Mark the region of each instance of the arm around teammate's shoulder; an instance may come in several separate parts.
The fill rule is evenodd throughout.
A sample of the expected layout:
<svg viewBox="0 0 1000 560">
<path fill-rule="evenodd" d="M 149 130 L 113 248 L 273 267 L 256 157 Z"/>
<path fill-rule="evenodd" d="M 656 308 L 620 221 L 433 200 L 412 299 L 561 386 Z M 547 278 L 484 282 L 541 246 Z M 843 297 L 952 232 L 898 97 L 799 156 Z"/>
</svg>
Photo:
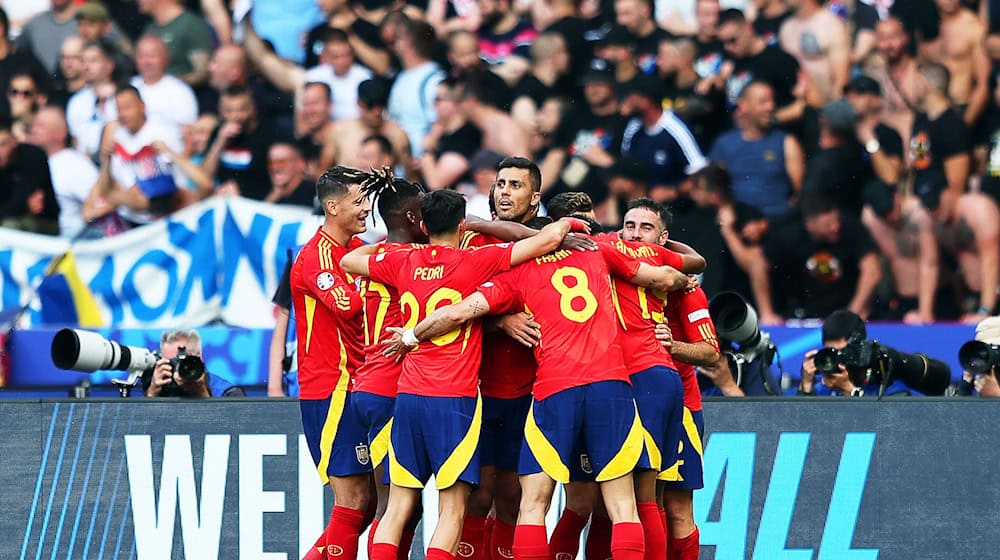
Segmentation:
<svg viewBox="0 0 1000 560">
<path fill-rule="evenodd" d="M 571 224 L 567 221 L 560 220 L 547 225 L 541 229 L 537 235 L 521 240 L 514 244 L 511 255 L 511 267 L 516 266 L 531 259 L 544 255 L 557 249 L 570 230 Z"/>
</svg>

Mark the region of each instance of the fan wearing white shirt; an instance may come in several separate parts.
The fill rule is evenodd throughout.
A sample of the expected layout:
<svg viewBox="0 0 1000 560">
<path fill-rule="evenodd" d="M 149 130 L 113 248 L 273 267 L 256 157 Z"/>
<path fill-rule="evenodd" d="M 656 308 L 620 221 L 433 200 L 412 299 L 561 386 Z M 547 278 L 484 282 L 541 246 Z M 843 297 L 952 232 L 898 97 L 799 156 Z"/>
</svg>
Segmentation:
<svg viewBox="0 0 1000 560">
<path fill-rule="evenodd" d="M 115 89 L 113 75 L 115 68 L 113 46 L 103 41 L 95 41 L 86 44 L 81 54 L 83 63 L 83 74 L 88 84 L 70 98 L 67 108 L 67 120 L 69 131 L 74 140 L 77 149 L 87 155 L 92 157 L 96 155 L 100 146 L 101 132 L 106 124 L 114 121 L 117 117 L 117 112 L 114 95 Z"/>
<path fill-rule="evenodd" d="M 81 153 L 67 147 L 68 128 L 63 111 L 56 107 L 49 106 L 39 110 L 33 119 L 30 134 L 30 142 L 45 150 L 56 198 L 60 208 L 59 219 L 60 236 L 71 239 L 80 234 L 85 225 L 83 207 L 98 178 L 98 171 L 94 163 Z M 95 232 L 96 237 L 100 237 L 100 232 Z"/>
<path fill-rule="evenodd" d="M 249 56 L 264 78 L 283 91 L 294 92 L 299 106 L 304 85 L 311 82 L 325 82 L 331 88 L 333 105 L 330 116 L 335 120 L 353 119 L 359 116 L 357 101 L 357 89 L 360 83 L 372 77 L 372 71 L 356 63 L 355 54 L 344 31 L 331 28 L 326 37 L 319 65 L 307 70 L 279 57 L 265 45 L 252 29 L 248 31 L 245 46 Z"/>
<path fill-rule="evenodd" d="M 181 132 L 196 121 L 198 114 L 198 106 L 196 97 L 190 86 L 181 80 L 165 73 L 170 60 L 168 50 L 160 37 L 155 35 L 145 35 L 137 42 L 135 59 L 138 75 L 131 79 L 131 84 L 139 91 L 146 106 L 147 116 L 167 124 L 177 126 Z"/>
</svg>

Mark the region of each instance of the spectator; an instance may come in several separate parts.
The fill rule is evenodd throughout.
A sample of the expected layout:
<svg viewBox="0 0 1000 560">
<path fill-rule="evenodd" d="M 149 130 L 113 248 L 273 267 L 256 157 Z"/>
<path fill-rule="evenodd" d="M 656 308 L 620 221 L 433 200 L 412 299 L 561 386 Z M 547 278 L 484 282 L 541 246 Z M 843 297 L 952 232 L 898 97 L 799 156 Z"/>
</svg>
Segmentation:
<svg viewBox="0 0 1000 560">
<path fill-rule="evenodd" d="M 259 77 L 251 74 L 247 52 L 243 47 L 235 45 L 224 45 L 217 49 L 213 54 L 209 64 L 209 88 L 202 88 L 199 92 L 199 104 L 200 112 L 219 113 L 219 103 L 222 93 L 231 88 L 247 88 L 252 92 L 255 104 L 262 115 L 266 115 L 271 127 L 280 132 L 291 134 L 293 130 L 293 108 L 296 104 L 292 95 L 278 89 L 274 85 Z M 253 34 L 247 40 L 248 44 L 253 44 Z"/>
<path fill-rule="evenodd" d="M 476 33 L 482 58 L 490 66 L 492 70 L 511 84 L 517 83 L 531 68 L 529 51 L 539 34 L 530 21 L 521 17 L 520 13 L 513 8 L 511 0 L 476 0 L 481 22 Z"/>
<path fill-rule="evenodd" d="M 487 82 L 474 78 L 459 85 L 458 101 L 460 109 L 471 124 L 478 128 L 482 136 L 482 147 L 506 156 L 525 156 L 530 154 L 529 141 L 526 131 L 508 114 L 489 104 L 490 96 Z"/>
<path fill-rule="evenodd" d="M 864 148 L 862 156 L 870 167 L 872 178 L 890 186 L 895 186 L 902 176 L 903 148 L 902 140 L 898 132 L 882 121 L 882 104 L 881 89 L 877 81 L 865 75 L 860 75 L 851 80 L 845 91 L 845 98 L 857 113 L 856 138 Z"/>
<path fill-rule="evenodd" d="M 536 115 L 536 124 L 531 130 L 530 147 L 534 161 L 543 161 L 549 151 L 553 148 L 555 136 L 569 108 L 569 101 L 561 97 L 550 97 L 545 100 Z"/>
<path fill-rule="evenodd" d="M 17 71 L 10 79 L 6 94 L 8 103 L 11 109 L 11 118 L 14 119 L 13 132 L 19 141 L 26 141 L 34 115 L 46 101 L 46 96 L 41 90 L 37 81 L 29 72 Z"/>
<path fill-rule="evenodd" d="M 120 79 L 132 76 L 135 70 L 132 59 L 133 49 L 129 40 L 116 30 L 106 7 L 98 1 L 91 1 L 85 3 L 78 8 L 75 15 L 78 35 L 83 39 L 84 43 L 97 42 L 104 42 L 109 46 L 117 73 L 116 77 Z"/>
<path fill-rule="evenodd" d="M 608 187 L 615 200 L 615 205 L 602 205 L 597 220 L 604 225 L 613 226 L 619 225 L 625 215 L 627 204 L 634 200 L 648 197 L 650 172 L 648 165 L 645 161 L 626 156 L 617 160 L 608 170 Z"/>
<path fill-rule="evenodd" d="M 602 39 L 598 41 L 595 50 L 596 55 L 610 64 L 614 72 L 616 85 L 619 91 L 623 92 L 628 90 L 633 80 L 642 73 L 636 62 L 635 37 L 625 28 L 619 25 L 611 27 Z"/>
<path fill-rule="evenodd" d="M 880 320 L 901 321 L 906 324 L 931 324 L 935 318 L 935 302 L 939 279 L 939 250 L 931 217 L 916 197 L 883 184 L 870 184 L 865 191 L 865 204 L 862 214 L 862 220 L 887 263 L 891 277 L 890 294 L 876 297 L 871 317 Z"/>
<path fill-rule="evenodd" d="M 147 118 L 143 101 L 137 89 L 132 86 L 124 86 L 114 95 L 119 108 L 118 122 L 107 125 L 102 134 L 100 157 L 101 165 L 99 178 L 94 188 L 94 195 L 106 203 L 105 214 L 115 210 L 130 225 L 135 226 L 150 223 L 154 218 L 170 213 L 191 201 L 198 195 L 179 192 L 178 187 L 186 182 L 185 175 L 190 176 L 203 193 L 211 189 L 210 177 L 181 156 L 183 146 L 179 130 L 175 128 Z"/>
<path fill-rule="evenodd" d="M 389 102 L 389 87 L 385 80 L 379 79 L 365 80 L 359 85 L 357 94 L 360 117 L 351 120 L 335 122 L 331 134 L 324 145 L 320 160 L 320 169 L 325 169 L 336 164 L 357 168 L 362 141 L 369 136 L 380 135 L 389 139 L 393 147 L 396 160 L 402 164 L 408 173 L 412 165 L 410 156 L 411 150 L 407 134 L 399 124 L 385 118 L 386 108 Z"/>
<path fill-rule="evenodd" d="M 438 117 L 432 105 L 437 86 L 446 77 L 438 64 L 432 61 L 435 37 L 433 29 L 429 24 L 419 21 L 409 21 L 400 27 L 393 48 L 401 63 L 402 68 L 393 84 L 388 101 L 388 109 L 391 119 L 399 124 L 407 134 L 413 156 L 418 157 L 423 153 L 422 140 Z"/>
<path fill-rule="evenodd" d="M 579 16 L 578 2 L 574 0 L 552 0 L 545 5 L 551 11 L 549 20 L 542 23 L 536 13 L 534 22 L 536 28 L 545 33 L 555 33 L 560 35 L 563 39 L 570 57 L 570 66 L 571 70 L 564 79 L 564 82 L 571 80 L 586 73 L 593 57 L 593 51 L 586 38 L 588 24 Z M 576 83 L 565 83 L 566 89 L 576 89 Z M 532 7 L 540 7 L 543 3 L 535 2 Z"/>
<path fill-rule="evenodd" d="M 695 69 L 696 45 L 690 38 L 662 40 L 657 59 L 657 76 L 663 83 L 663 107 L 677 114 L 688 126 L 702 148 L 709 149 L 716 137 L 731 125 L 729 116 L 725 110 L 727 104 L 723 88 L 709 87 L 707 91 L 702 91 L 704 82 Z"/>
<path fill-rule="evenodd" d="M 113 49 L 108 42 L 89 42 L 82 51 L 83 63 L 83 72 L 87 85 L 70 98 L 67 108 L 67 119 L 70 133 L 74 140 L 77 149 L 91 157 L 95 157 L 98 151 L 103 127 L 117 118 L 117 112 L 114 95 L 116 88 L 113 76 L 115 69 Z"/>
<path fill-rule="evenodd" d="M 694 65 L 699 77 L 706 81 L 706 87 L 709 83 L 714 87 L 716 78 L 722 75 L 726 55 L 722 44 L 717 35 L 720 11 L 720 0 L 695 0 L 695 13 L 697 25 L 697 30 L 693 38 L 697 51 L 697 57 Z"/>
<path fill-rule="evenodd" d="M 851 56 L 850 60 L 852 66 L 860 65 L 864 63 L 875 47 L 875 27 L 879 19 L 878 11 L 872 6 L 864 2 L 838 0 L 830 4 L 829 9 L 844 20 L 850 32 Z"/>
<path fill-rule="evenodd" d="M 541 164 L 543 201 L 547 203 L 549 198 L 562 192 L 577 190 L 586 192 L 596 206 L 602 204 L 608 199 L 607 187 L 601 172 L 611 166 L 620 154 L 622 134 L 627 120 L 620 114 L 618 98 L 615 94 L 614 76 L 606 62 L 595 58 L 590 69 L 582 78 L 586 107 L 579 104 L 569 112 L 556 133 L 553 145 Z"/>
<path fill-rule="evenodd" d="M 480 24 L 481 19 L 479 14 L 477 2 L 466 2 L 459 0 L 427 0 L 425 18 L 437 35 L 443 37 L 455 31 L 475 31 Z"/>
<path fill-rule="evenodd" d="M 59 231 L 61 236 L 67 239 L 72 239 L 84 233 L 85 221 L 83 215 L 83 208 L 98 178 L 98 171 L 93 162 L 77 151 L 68 148 L 68 130 L 64 113 L 59 107 L 44 107 L 38 111 L 32 124 L 30 142 L 44 150 L 47 156 L 49 170 L 56 200 L 59 208 Z M 98 236 L 84 234 L 88 238 Z"/>
<path fill-rule="evenodd" d="M 330 88 L 328 84 L 321 82 L 309 82 L 304 86 L 297 112 L 296 122 L 297 126 L 296 143 L 297 148 L 306 161 L 306 176 L 312 180 L 316 180 L 323 172 L 320 166 L 321 153 L 324 145 L 333 133 L 334 124 L 329 117 L 332 105 Z"/>
<path fill-rule="evenodd" d="M 469 121 L 458 105 L 455 81 L 447 80 L 438 85 L 435 104 L 439 119 L 432 125 L 423 143 L 423 153 L 419 161 L 420 171 L 428 188 L 432 190 L 451 187 L 464 180 L 471 170 L 474 178 L 477 169 L 471 166 L 472 155 L 479 153 L 482 137 L 480 130 Z M 497 155 L 497 163 L 503 158 Z M 477 215 L 488 217 L 489 213 Z M 494 164 L 492 171 L 497 171 Z M 472 204 L 472 198 L 467 201 Z"/>
<path fill-rule="evenodd" d="M 268 154 L 268 170 L 271 182 L 271 190 L 265 198 L 263 202 L 312 208 L 316 196 L 315 183 L 305 176 L 306 162 L 299 150 L 292 144 L 284 142 L 277 142 L 271 145 Z"/>
<path fill-rule="evenodd" d="M 466 209 L 467 215 L 490 219 L 493 215 L 490 198 L 499 163 L 503 160 L 503 156 L 488 150 L 479 150 L 470 158 L 469 167 L 472 178 L 472 188 L 462 188 L 458 189 L 465 195 L 467 202 Z"/>
<path fill-rule="evenodd" d="M 796 93 L 800 68 L 796 59 L 777 45 L 771 45 L 763 39 L 754 35 L 752 26 L 739 10 L 729 9 L 720 13 L 717 36 L 727 52 L 733 59 L 733 67 L 726 83 L 726 91 L 729 104 L 733 107 L 737 105 L 739 97 L 746 85 L 754 81 L 764 82 L 771 86 L 776 108 L 775 117 L 779 123 L 788 123 L 798 120 L 802 115 L 805 105 L 804 99 Z"/>
<path fill-rule="evenodd" d="M 776 44 L 778 41 L 778 37 L 782 24 L 792 15 L 792 11 L 788 6 L 786 0 L 754 0 L 754 4 L 756 8 L 756 16 L 753 20 L 753 30 L 754 34 L 762 39 L 768 44 Z"/>
<path fill-rule="evenodd" d="M 386 76 L 390 74 L 391 58 L 385 44 L 380 36 L 378 27 L 363 17 L 358 17 L 351 3 L 345 0 L 323 0 L 317 3 L 327 20 L 309 31 L 306 40 L 306 50 L 303 62 L 304 67 L 311 68 L 318 65 L 326 44 L 327 36 L 330 30 L 344 30 L 351 47 L 359 62 L 377 75 Z"/>
<path fill-rule="evenodd" d="M 208 73 L 208 65 L 213 47 L 211 33 L 205 21 L 186 10 L 179 0 L 141 0 L 140 11 L 150 16 L 153 20 L 147 26 L 144 33 L 160 36 L 167 48 L 170 62 L 166 72 L 182 80 L 192 87 L 198 87 L 207 81 Z"/>
<path fill-rule="evenodd" d="M 669 201 L 677 196 L 677 190 L 688 177 L 703 168 L 708 163 L 686 125 L 671 112 L 662 110 L 662 94 L 654 78 L 644 76 L 634 82 L 624 101 L 623 113 L 634 115 L 625 129 L 622 142 L 622 155 L 629 155 L 646 162 L 649 168 L 650 197 L 659 202 Z"/>
<path fill-rule="evenodd" d="M 162 333 L 159 353 L 160 357 L 153 370 L 144 374 L 142 378 L 143 389 L 145 397 L 171 397 L 194 398 L 221 397 L 246 397 L 245 390 L 205 371 L 195 380 L 184 380 L 171 362 L 179 356 L 183 348 L 189 360 L 196 358 L 204 371 L 204 362 L 202 358 L 202 345 L 199 333 L 193 330 L 166 331 Z M 184 362 L 183 366 L 191 362 Z"/>
<path fill-rule="evenodd" d="M 18 49 L 9 38 L 9 23 L 6 13 L 0 5 L 0 90 L 7 91 L 11 77 L 16 71 L 25 70 L 39 78 L 45 75 L 44 67 L 28 52 Z M 10 117 L 10 108 L 7 102 L 6 96 L 0 96 L 0 119 Z"/>
<path fill-rule="evenodd" d="M 55 81 L 53 82 L 48 101 L 65 109 L 71 96 L 86 86 L 86 80 L 84 76 L 82 60 L 82 52 L 84 45 L 83 39 L 75 35 L 66 39 L 60 48 L 58 73 Z"/>
<path fill-rule="evenodd" d="M 51 0 L 51 8 L 35 16 L 22 28 L 17 40 L 18 49 L 31 54 L 40 62 L 49 75 L 55 75 L 58 69 L 60 49 L 65 40 L 77 34 L 76 12 L 79 6 L 71 0 Z"/>
<path fill-rule="evenodd" d="M 640 69 L 644 74 L 651 75 L 656 71 L 656 58 L 658 53 L 660 41 L 665 38 L 669 38 L 669 33 L 658 27 L 653 17 L 653 0 L 615 0 L 614 7 L 617 24 L 626 28 L 635 38 L 635 44 L 637 63 Z"/>
<path fill-rule="evenodd" d="M 716 141 L 710 153 L 711 160 L 724 164 L 730 170 L 733 179 L 732 193 L 735 200 L 751 205 L 769 219 L 775 219 L 783 215 L 799 196 L 805 171 L 805 158 L 801 146 L 793 136 L 773 127 L 775 112 L 774 96 L 771 88 L 766 82 L 756 81 L 745 86 L 739 97 L 734 129 L 721 135 Z"/>
<path fill-rule="evenodd" d="M 206 113 L 199 116 L 193 125 L 188 128 L 186 136 L 184 138 L 185 143 L 184 156 L 194 164 L 199 166 L 203 163 L 211 144 L 210 143 L 213 134 L 219 124 L 219 118 L 215 115 L 210 113 Z M 197 188 L 193 182 L 189 180 L 185 186 L 186 188 L 193 189 Z"/>
<path fill-rule="evenodd" d="M 274 52 L 282 59 L 297 65 L 304 63 L 304 41 L 311 30 L 325 22 L 324 6 L 315 0 L 290 0 L 286 1 L 253 2 L 253 8 L 247 23 L 255 29 L 260 37 L 271 45 Z"/>
<path fill-rule="evenodd" d="M 169 60 L 169 54 L 165 45 L 160 37 L 155 35 L 145 35 L 136 44 L 136 65 L 139 75 L 132 78 L 131 83 L 140 93 L 146 106 L 147 115 L 162 122 L 179 128 L 182 132 L 196 120 L 198 115 L 197 98 L 189 85 L 174 76 L 165 73 Z"/>
<path fill-rule="evenodd" d="M 393 148 L 390 141 L 386 137 L 379 135 L 371 135 L 361 140 L 358 165 L 360 169 L 368 170 L 370 169 L 381 170 L 385 168 L 395 169 L 399 163 L 394 156 Z M 387 226 L 377 207 L 373 206 L 366 219 L 366 231 L 358 236 L 362 240 L 367 243 L 376 243 L 384 240 L 387 234 Z"/>
<path fill-rule="evenodd" d="M 916 86 L 918 78 L 918 64 L 910 53 L 910 40 L 902 21 L 894 17 L 890 17 L 876 24 L 876 55 L 870 57 L 864 72 L 878 82 L 882 93 L 882 121 L 896 130 L 904 142 L 909 142 L 915 110 L 913 104 L 916 99 Z"/>
<path fill-rule="evenodd" d="M 513 93 L 511 89 L 503 79 L 489 68 L 480 56 L 479 43 L 475 34 L 467 31 L 454 31 L 447 38 L 447 55 L 448 61 L 451 66 L 450 76 L 461 81 L 477 80 L 483 83 L 486 91 L 489 95 L 488 103 L 503 111 L 509 112 L 513 99 Z"/>
<path fill-rule="evenodd" d="M 982 21 L 958 0 L 934 0 L 941 18 L 939 35 L 933 40 L 920 45 L 920 52 L 924 59 L 942 64 L 947 68 L 951 76 L 948 93 L 953 105 L 961 108 L 960 112 L 967 126 L 974 127 L 988 106 L 990 97 L 989 90 L 990 62 L 985 47 L 986 29 Z"/>
<path fill-rule="evenodd" d="M 220 185 L 217 190 L 218 194 L 237 195 L 261 201 L 270 190 L 267 168 L 267 156 L 269 147 L 275 140 L 275 136 L 268 126 L 259 120 L 257 111 L 251 92 L 244 88 L 234 88 L 224 92 L 220 100 L 220 111 L 223 122 L 216 130 L 208 153 L 202 165 L 205 173 L 219 181 Z"/>
<path fill-rule="evenodd" d="M 521 78 L 514 89 L 511 114 L 519 123 L 530 128 L 536 125 L 535 116 L 545 100 L 554 95 L 564 95 L 568 93 L 556 87 L 559 80 L 569 71 L 570 55 L 566 48 L 566 43 L 558 33 L 545 33 L 538 36 L 531 46 L 532 65 L 529 73 Z"/>
<path fill-rule="evenodd" d="M 795 11 L 793 15 L 783 23 L 779 36 L 780 46 L 796 58 L 823 103 L 840 97 L 849 79 L 851 50 L 850 39 L 847 28 L 842 20 L 824 7 L 822 0 L 791 0 L 789 3 Z"/>
<path fill-rule="evenodd" d="M 762 325 L 781 324 L 782 317 L 821 318 L 844 306 L 862 316 L 868 315 L 874 290 L 881 277 L 881 269 L 876 251 L 871 239 L 858 218 L 841 212 L 834 202 L 820 197 L 805 197 L 800 204 L 801 213 L 775 227 L 769 234 L 760 258 L 756 259 L 751 270 L 751 282 Z M 773 303 L 773 294 L 782 294 L 777 309 Z"/>
<path fill-rule="evenodd" d="M 820 125 L 819 146 L 820 150 L 808 163 L 802 189 L 803 196 L 816 195 L 837 201 L 842 210 L 855 216 L 860 216 L 862 204 L 862 192 L 866 185 L 872 181 L 871 166 L 866 164 L 862 156 L 864 149 L 858 142 L 856 129 L 858 117 L 851 104 L 842 98 L 829 103 L 824 107 L 819 118 Z"/>
<path fill-rule="evenodd" d="M 37 146 L 20 142 L 14 137 L 10 120 L 0 120 L 0 185 L 4 185 L 0 192 L 0 227 L 7 227 L 29 232 L 59 235 L 59 208 L 50 175 L 45 152 Z"/>
</svg>

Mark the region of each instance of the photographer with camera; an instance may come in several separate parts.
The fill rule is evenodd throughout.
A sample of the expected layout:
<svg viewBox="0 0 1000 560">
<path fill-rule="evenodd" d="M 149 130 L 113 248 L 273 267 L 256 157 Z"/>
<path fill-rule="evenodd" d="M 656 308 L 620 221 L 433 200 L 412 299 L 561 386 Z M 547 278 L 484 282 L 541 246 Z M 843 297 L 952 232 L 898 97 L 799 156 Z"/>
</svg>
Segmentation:
<svg viewBox="0 0 1000 560">
<path fill-rule="evenodd" d="M 219 377 L 210 375 L 206 370 L 202 355 L 201 335 L 195 330 L 180 329 L 162 332 L 159 356 L 154 367 L 145 371 L 142 377 L 143 391 L 146 397 L 184 397 L 191 398 L 224 397 L 239 397 L 246 396 L 243 388 L 234 385 Z"/>
<path fill-rule="evenodd" d="M 959 351 L 959 361 L 963 368 L 963 380 L 956 385 L 954 394 L 960 396 L 971 396 L 974 388 L 977 395 L 983 397 L 1000 397 L 1000 384 L 997 379 L 997 374 L 1000 369 L 1000 317 L 990 317 L 980 322 L 977 326 L 974 340 L 963 344 Z"/>
<path fill-rule="evenodd" d="M 950 382 L 950 369 L 945 363 L 920 353 L 908 354 L 868 339 L 864 319 L 849 310 L 841 309 L 830 314 L 822 325 L 822 340 L 824 348 L 806 353 L 801 370 L 802 377 L 797 391 L 797 395 L 818 396 L 844 395 L 854 397 L 911 394 L 911 390 L 927 395 L 942 395 Z M 816 383 L 818 373 L 820 384 Z"/>
</svg>

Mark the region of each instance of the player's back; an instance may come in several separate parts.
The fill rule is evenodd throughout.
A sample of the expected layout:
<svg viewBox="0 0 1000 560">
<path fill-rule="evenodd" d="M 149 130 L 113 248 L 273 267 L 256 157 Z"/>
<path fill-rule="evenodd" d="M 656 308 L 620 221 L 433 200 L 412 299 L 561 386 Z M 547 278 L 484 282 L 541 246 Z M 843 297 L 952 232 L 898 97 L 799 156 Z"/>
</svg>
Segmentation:
<svg viewBox="0 0 1000 560">
<path fill-rule="evenodd" d="M 360 277 L 360 293 L 363 301 L 364 363 L 358 368 L 355 378 L 353 390 L 366 392 L 394 398 L 397 393 L 398 382 L 402 369 L 402 363 L 394 356 L 386 358 L 381 341 L 387 338 L 386 329 L 390 327 L 403 327 L 399 292 L 394 286 L 375 281 L 368 277 Z M 377 249 L 379 253 L 403 249 L 412 248 L 412 244 L 389 243 L 380 243 Z"/>
<path fill-rule="evenodd" d="M 460 302 L 475 291 L 480 284 L 499 272 L 510 268 L 511 244 L 489 246 L 469 251 L 443 246 L 421 246 L 378 254 L 369 260 L 369 270 L 372 280 L 396 286 L 400 293 L 401 312 L 406 328 L 412 328 L 439 307 Z M 475 397 L 478 391 L 477 374 L 481 359 L 482 334 L 479 320 L 463 324 L 452 331 L 434 338 L 409 353 L 404 359 L 399 382 L 399 392 L 426 396 Z"/>
<path fill-rule="evenodd" d="M 600 252 L 560 250 L 528 262 L 497 278 L 503 289 L 517 291 L 520 299 L 539 325 L 542 334 L 535 352 L 538 368 L 533 391 L 536 401 L 571 387 L 607 380 L 629 380 L 624 367 L 613 305 L 608 265 Z"/>
</svg>

